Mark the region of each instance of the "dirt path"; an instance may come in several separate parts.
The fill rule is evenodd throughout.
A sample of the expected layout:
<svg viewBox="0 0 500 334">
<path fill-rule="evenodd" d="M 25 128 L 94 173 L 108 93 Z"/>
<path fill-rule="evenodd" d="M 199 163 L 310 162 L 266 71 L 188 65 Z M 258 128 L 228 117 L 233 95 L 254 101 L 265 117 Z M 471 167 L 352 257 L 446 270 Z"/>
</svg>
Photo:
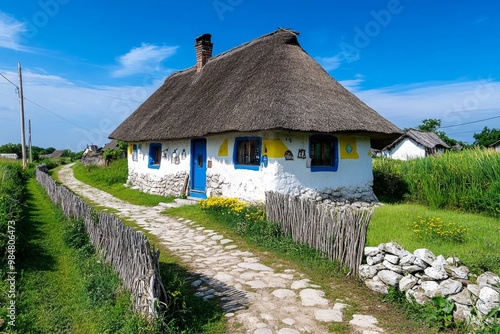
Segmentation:
<svg viewBox="0 0 500 334">
<path fill-rule="evenodd" d="M 197 290 L 196 295 L 205 299 L 218 298 L 233 328 L 231 333 L 273 334 L 328 333 L 327 327 L 330 322 L 349 322 L 351 333 L 384 333 L 383 329 L 379 328 L 374 317 L 366 315 L 353 315 L 352 319 L 346 319 L 342 310 L 349 306 L 342 301 L 331 301 L 324 298 L 324 293 L 319 286 L 313 285 L 305 275 L 290 269 L 277 271 L 273 268 L 262 264 L 257 256 L 235 245 L 231 240 L 216 232 L 202 227 L 191 221 L 170 218 L 159 213 L 165 209 L 165 205 L 150 207 L 134 205 L 118 199 L 107 193 L 89 186 L 75 179 L 70 165 L 66 165 L 58 172 L 59 180 L 67 187 L 76 193 L 100 205 L 117 210 L 120 217 L 130 219 L 159 237 L 161 243 L 180 258 L 195 274 L 192 278 L 192 284 Z"/>
</svg>

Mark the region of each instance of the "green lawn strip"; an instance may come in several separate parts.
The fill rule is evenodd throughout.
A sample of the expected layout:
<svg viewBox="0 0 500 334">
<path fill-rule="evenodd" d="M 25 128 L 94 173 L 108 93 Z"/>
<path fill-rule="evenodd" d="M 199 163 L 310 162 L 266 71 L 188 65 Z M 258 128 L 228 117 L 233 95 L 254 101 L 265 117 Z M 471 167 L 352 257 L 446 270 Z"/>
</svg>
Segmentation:
<svg viewBox="0 0 500 334">
<path fill-rule="evenodd" d="M 368 228 L 367 245 L 372 246 L 377 246 L 381 243 L 392 241 L 399 243 L 403 248 L 411 252 L 419 248 L 428 248 L 436 255 L 442 255 L 446 257 L 455 256 L 461 259 L 469 268 L 477 273 L 488 270 L 500 275 L 500 226 L 498 219 L 481 215 L 464 213 L 450 210 L 432 209 L 425 206 L 413 204 L 387 204 L 376 209 Z M 437 238 L 426 240 L 420 239 L 410 226 L 420 218 L 437 217 L 446 223 L 455 223 L 466 228 L 463 242 L 441 240 Z"/>
<path fill-rule="evenodd" d="M 253 236 L 239 234 L 233 227 L 203 212 L 199 205 L 167 209 L 163 213 L 169 216 L 186 218 L 193 221 L 207 229 L 214 230 L 232 240 L 241 248 L 251 251 L 261 258 L 263 263 L 270 265 L 278 271 L 286 269 L 294 269 L 304 274 L 311 279 L 311 283 L 320 285 L 328 298 L 332 300 L 340 300 L 350 306 L 345 312 L 344 320 L 349 320 L 352 314 L 367 314 L 375 316 L 378 320 L 381 327 L 390 329 L 395 333 L 437 333 L 436 329 L 424 327 L 418 321 L 404 318 L 401 310 L 389 303 L 383 302 L 382 297 L 366 288 L 360 281 L 353 277 L 345 277 L 345 270 L 307 247 L 294 244 L 289 240 L 283 239 L 277 242 L 269 241 L 264 242 Z M 328 326 L 330 333 L 349 333 L 351 328 L 345 323 L 335 323 Z"/>
<path fill-rule="evenodd" d="M 75 178 L 89 185 L 101 190 L 105 191 L 118 198 L 127 201 L 132 204 L 148 206 L 155 206 L 162 202 L 166 203 L 173 202 L 174 196 L 167 197 L 157 195 L 149 194 L 124 186 L 127 179 L 127 159 L 122 159 L 117 161 L 113 161 L 109 166 L 102 167 L 92 166 L 85 166 L 79 162 L 72 166 Z"/>
<path fill-rule="evenodd" d="M 49 198 L 32 177 L 27 184 L 28 195 L 26 205 L 26 215 L 19 232 L 19 249 L 18 256 L 20 276 L 18 288 L 18 320 L 16 327 L 18 333 L 101 333 L 108 329 L 119 329 L 111 332 L 127 332 L 127 329 L 136 328 L 141 321 L 138 317 L 130 312 L 127 293 L 117 293 L 116 300 L 111 300 L 99 305 L 93 305 L 89 300 L 89 277 L 93 277 L 90 272 L 83 269 L 90 266 L 104 266 L 97 263 L 94 256 L 83 257 L 78 251 L 67 246 L 64 240 L 65 226 L 67 222 L 60 211 L 54 207 Z M 115 314 L 115 318 L 108 318 L 109 314 Z M 115 326 L 118 320 L 121 326 Z M 102 270 L 97 267 L 92 270 Z"/>
</svg>

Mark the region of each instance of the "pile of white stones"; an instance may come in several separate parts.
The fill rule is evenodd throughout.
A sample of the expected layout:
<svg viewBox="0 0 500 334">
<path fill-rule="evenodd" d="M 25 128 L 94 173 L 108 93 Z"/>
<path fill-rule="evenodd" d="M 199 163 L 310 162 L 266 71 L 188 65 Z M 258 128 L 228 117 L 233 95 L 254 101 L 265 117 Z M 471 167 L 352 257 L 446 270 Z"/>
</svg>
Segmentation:
<svg viewBox="0 0 500 334">
<path fill-rule="evenodd" d="M 490 272 L 486 272 L 477 277 L 474 284 L 469 278 L 469 270 L 466 266 L 460 265 L 460 260 L 454 256 L 446 259 L 441 255 L 437 256 L 427 249 L 418 249 L 411 253 L 403 249 L 398 244 L 392 242 L 373 247 L 365 247 L 366 263 L 361 265 L 359 269 L 359 275 L 369 289 L 377 292 L 387 294 L 389 287 L 394 287 L 406 293 L 406 297 L 410 302 L 414 301 L 420 304 L 428 303 L 433 297 L 442 296 L 455 303 L 454 320 L 476 323 L 482 319 L 493 309 L 499 307 L 499 295 L 500 279 L 498 275 Z M 473 315 L 472 309 L 478 310 L 478 317 Z"/>
</svg>

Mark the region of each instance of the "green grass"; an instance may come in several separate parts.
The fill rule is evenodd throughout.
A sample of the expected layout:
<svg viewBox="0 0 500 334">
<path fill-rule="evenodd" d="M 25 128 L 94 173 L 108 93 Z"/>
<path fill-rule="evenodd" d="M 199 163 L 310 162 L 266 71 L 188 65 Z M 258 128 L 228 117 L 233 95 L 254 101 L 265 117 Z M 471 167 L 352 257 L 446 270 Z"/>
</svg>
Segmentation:
<svg viewBox="0 0 500 334">
<path fill-rule="evenodd" d="M 439 208 L 456 209 L 468 212 L 484 213 L 496 217 L 500 216 L 500 167 L 500 153 L 491 150 L 481 149 L 471 149 L 458 152 L 448 152 L 440 156 L 433 156 L 401 162 L 389 159 L 374 159 L 373 163 L 374 179 L 374 192 L 382 200 L 388 199 L 392 202 L 407 200 L 426 205 L 432 208 Z"/>
<path fill-rule="evenodd" d="M 111 162 L 109 166 L 105 166 L 101 167 L 97 166 L 85 166 L 78 162 L 73 168 L 74 175 L 79 180 L 98 189 L 105 191 L 118 198 L 137 205 L 151 206 L 155 206 L 162 202 L 167 203 L 172 202 L 175 197 L 174 196 L 166 197 L 157 195 L 149 194 L 123 186 L 127 180 L 128 171 L 127 170 L 127 159 L 121 159 L 116 161 Z"/>
<path fill-rule="evenodd" d="M 27 192 L 24 219 L 17 224 L 17 266 L 16 327 L 7 329 L 7 333 L 155 333 L 139 316 L 131 312 L 129 295 L 120 288 L 119 280 L 109 266 L 102 263 L 91 253 L 70 247 L 65 241 L 65 234 L 71 224 L 53 204 L 34 178 L 29 178 L 27 185 Z M 96 292 L 106 292 L 96 297 Z"/>
<path fill-rule="evenodd" d="M 409 204 L 387 204 L 376 209 L 373 215 L 368 228 L 367 241 L 367 246 L 377 246 L 381 243 L 393 241 L 398 243 L 405 249 L 411 252 L 419 248 L 429 248 L 435 255 L 454 256 L 459 258 L 472 270 L 476 272 L 490 270 L 500 275 L 500 224 L 498 219 L 477 214 L 469 214 L 451 210 L 431 209 L 423 205 Z M 448 241 L 436 238 L 432 240 L 419 239 L 414 231 L 407 227 L 420 218 L 438 217 L 447 222 L 451 222 L 466 228 L 463 242 Z"/>
</svg>

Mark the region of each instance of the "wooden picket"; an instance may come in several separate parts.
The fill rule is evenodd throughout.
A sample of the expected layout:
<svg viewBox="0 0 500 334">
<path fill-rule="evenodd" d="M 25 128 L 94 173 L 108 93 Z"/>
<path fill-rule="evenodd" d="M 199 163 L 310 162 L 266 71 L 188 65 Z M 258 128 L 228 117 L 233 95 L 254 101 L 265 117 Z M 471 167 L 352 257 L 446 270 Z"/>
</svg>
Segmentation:
<svg viewBox="0 0 500 334">
<path fill-rule="evenodd" d="M 337 260 L 343 265 L 348 267 L 351 273 L 357 273 L 358 269 L 361 264 L 366 238 L 367 228 L 374 208 L 339 207 L 329 204 L 320 204 L 312 200 L 289 196 L 275 192 L 266 192 L 266 214 L 269 221 L 278 222 L 285 234 L 290 236 L 296 242 L 308 245 L 318 250 L 332 260 Z"/>
<path fill-rule="evenodd" d="M 43 167 L 39 166 L 36 171 L 36 179 L 44 188 L 52 201 L 60 206 L 66 217 L 83 220 L 91 243 L 106 261 L 110 263 L 121 279 L 125 288 L 130 291 L 134 299 L 135 310 L 149 318 L 157 318 L 160 304 L 166 305 L 167 295 L 159 273 L 159 250 L 151 247 L 146 236 L 142 233 L 124 225 L 119 219 L 109 214 L 102 212 L 97 213 L 93 208 L 65 187 L 56 183 L 46 172 Z"/>
</svg>

